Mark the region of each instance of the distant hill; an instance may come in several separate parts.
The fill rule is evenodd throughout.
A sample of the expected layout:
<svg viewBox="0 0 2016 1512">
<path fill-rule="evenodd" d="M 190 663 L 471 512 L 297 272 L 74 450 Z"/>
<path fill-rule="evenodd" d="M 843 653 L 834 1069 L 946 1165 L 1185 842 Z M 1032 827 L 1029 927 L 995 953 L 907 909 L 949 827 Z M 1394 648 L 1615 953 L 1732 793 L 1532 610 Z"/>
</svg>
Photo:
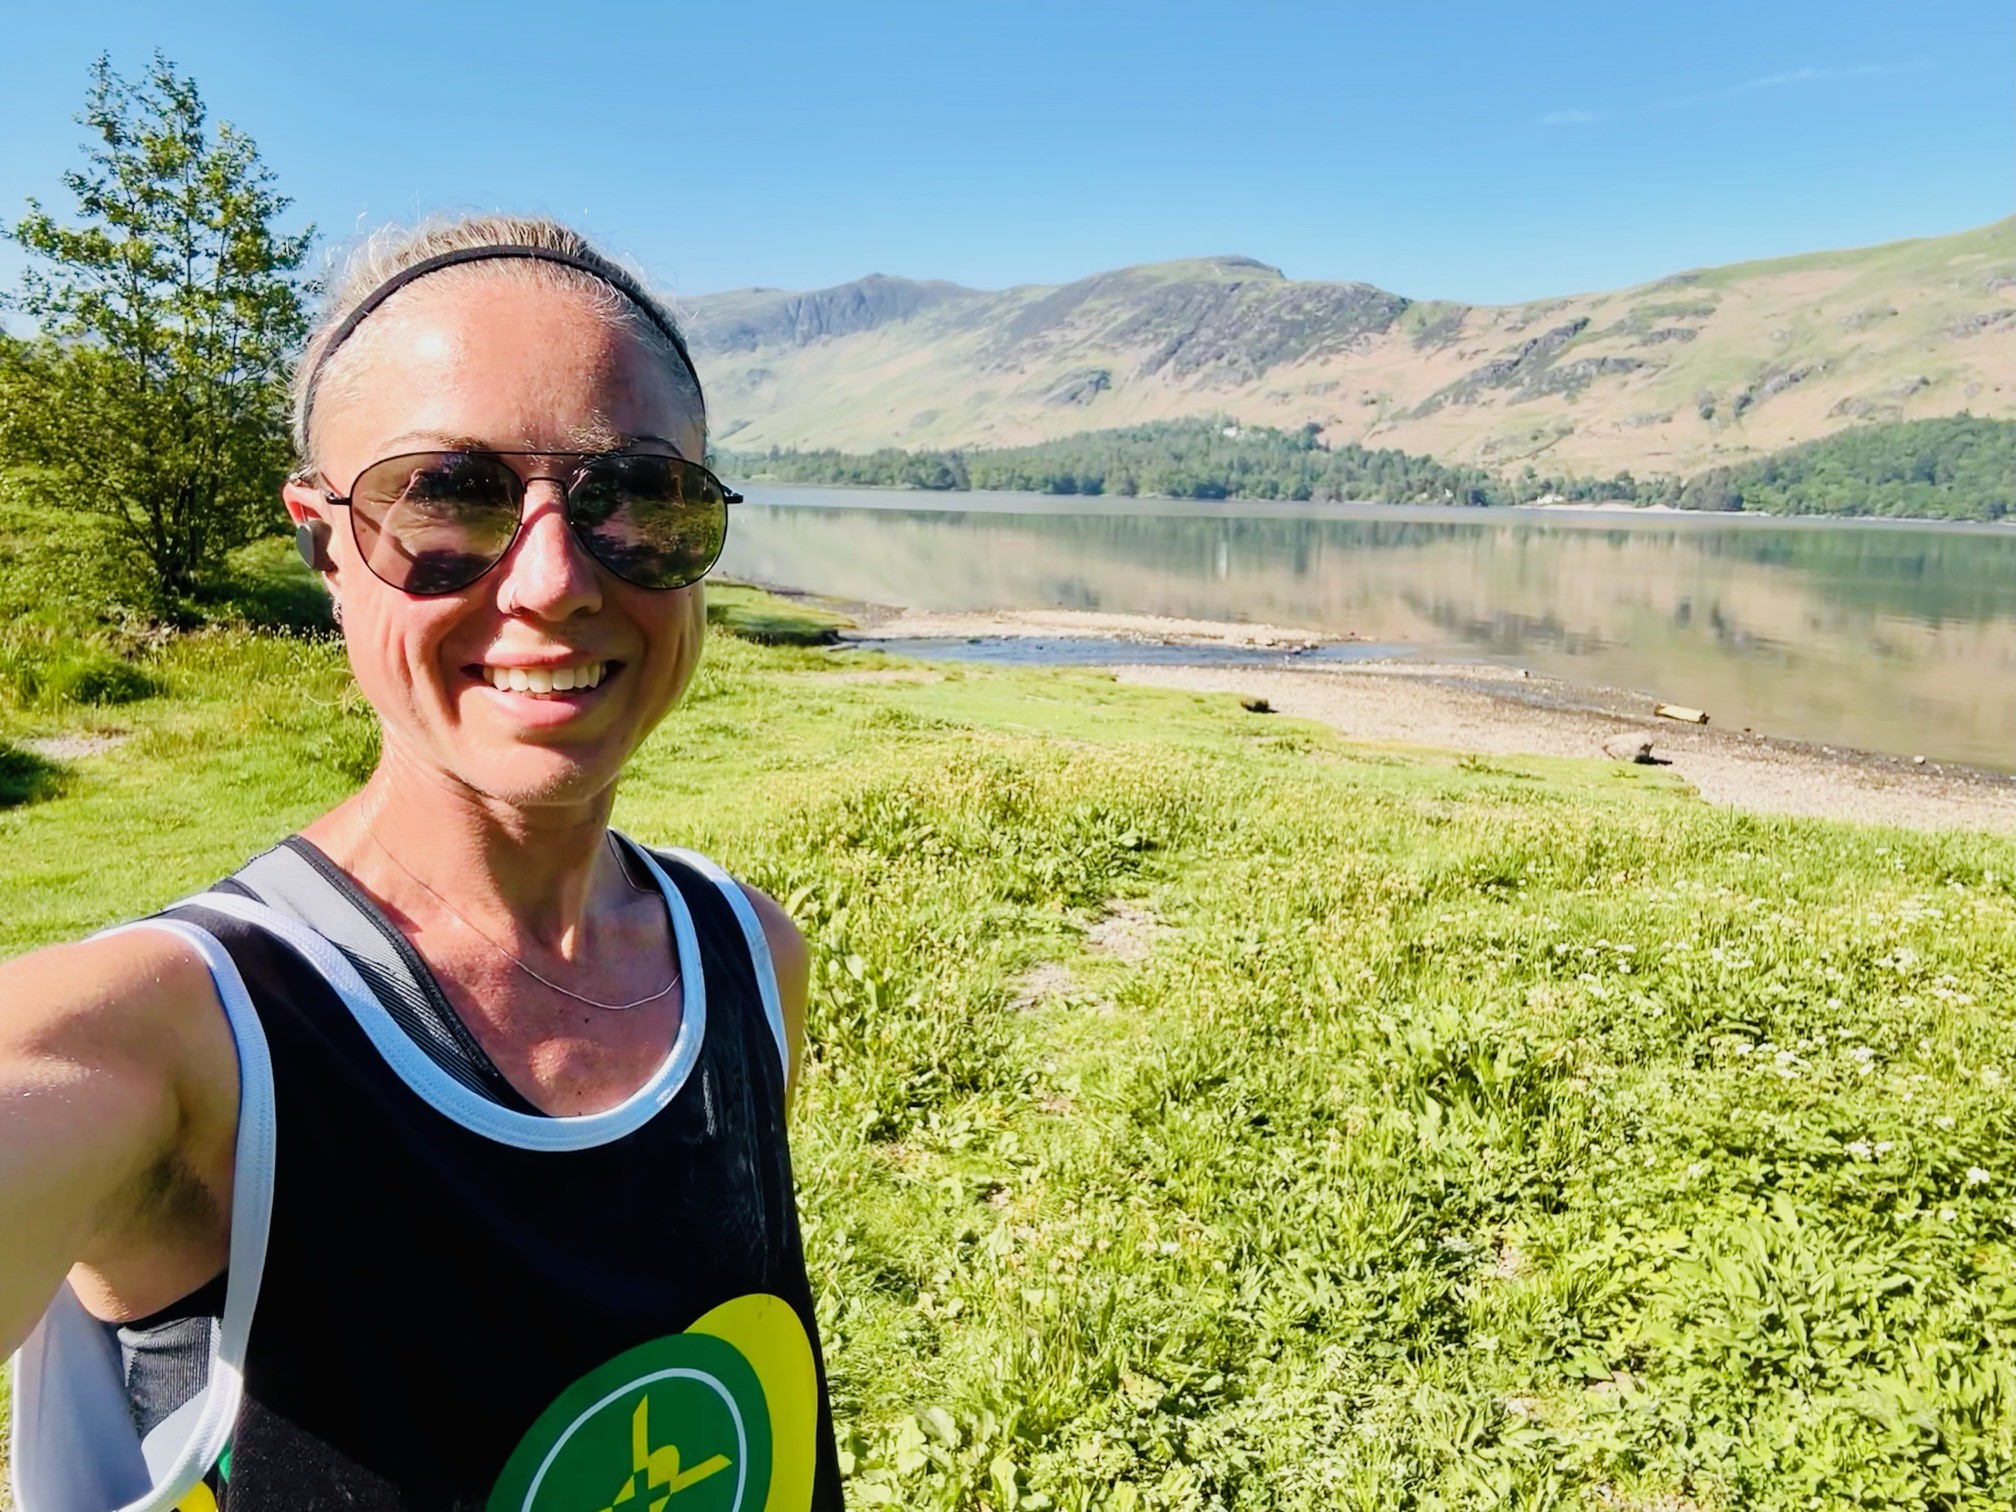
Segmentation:
<svg viewBox="0 0 2016 1512">
<path fill-rule="evenodd" d="M 2016 418 L 2016 217 L 1956 235 L 1688 272 L 1630 289 L 1504 307 L 1409 299 L 1365 284 L 1298 282 L 1251 258 L 1226 256 L 1121 269 L 1068 284 L 988 292 L 880 275 L 815 293 L 747 289 L 692 301 L 688 329 L 709 388 L 716 444 L 735 449 L 1019 446 L 1079 433 L 1195 416 L 1291 430 L 1314 424 L 1327 445 L 1395 449 L 1503 472 L 1689 474 L 1758 457 L 1853 425 L 1958 414 Z"/>
</svg>

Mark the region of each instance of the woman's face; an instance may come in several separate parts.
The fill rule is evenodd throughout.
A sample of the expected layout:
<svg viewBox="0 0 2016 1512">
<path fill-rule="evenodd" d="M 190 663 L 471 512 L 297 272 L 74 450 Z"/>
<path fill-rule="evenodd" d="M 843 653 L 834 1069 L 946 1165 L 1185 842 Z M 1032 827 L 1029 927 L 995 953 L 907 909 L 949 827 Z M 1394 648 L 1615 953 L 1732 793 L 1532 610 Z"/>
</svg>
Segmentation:
<svg viewBox="0 0 2016 1512">
<path fill-rule="evenodd" d="M 565 524 L 563 483 L 541 480 L 528 484 L 522 527 L 507 556 L 468 589 L 437 597 L 411 596 L 377 579 L 360 559 L 344 509 L 328 507 L 316 489 L 289 484 L 289 512 L 329 519 L 332 581 L 355 676 L 383 722 L 388 763 L 418 766 L 486 799 L 521 807 L 574 804 L 606 794 L 630 754 L 680 698 L 698 662 L 705 624 L 702 589 L 649 590 L 618 580 L 583 550 Z M 314 458 L 330 488 L 342 494 L 371 462 L 404 453 L 451 448 L 568 453 L 630 447 L 700 458 L 704 440 L 701 414 L 659 357 L 572 292 L 487 278 L 467 285 L 415 285 L 362 325 L 343 353 L 343 380 L 316 406 Z M 495 687 L 499 668 L 587 682 L 600 664 L 600 684 L 544 693 Z M 573 458 L 512 458 L 522 476 L 569 473 Z"/>
</svg>

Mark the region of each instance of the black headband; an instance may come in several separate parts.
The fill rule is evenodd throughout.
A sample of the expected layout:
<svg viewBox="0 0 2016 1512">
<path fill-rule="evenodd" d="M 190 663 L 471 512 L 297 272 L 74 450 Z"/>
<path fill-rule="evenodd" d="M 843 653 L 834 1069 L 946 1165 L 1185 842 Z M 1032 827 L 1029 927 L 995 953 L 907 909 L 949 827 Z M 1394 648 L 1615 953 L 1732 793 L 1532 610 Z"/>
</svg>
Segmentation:
<svg viewBox="0 0 2016 1512">
<path fill-rule="evenodd" d="M 617 290 L 630 300 L 669 341 L 705 404 L 699 378 L 681 333 L 636 282 L 618 268 L 562 251 L 524 244 L 492 244 L 450 251 L 430 257 L 393 274 L 359 302 L 336 328 L 319 353 L 304 392 L 304 427 L 320 373 L 335 352 L 370 314 L 396 292 L 420 278 L 450 266 L 485 260 L 526 260 L 550 263 L 582 271 Z"/>
</svg>

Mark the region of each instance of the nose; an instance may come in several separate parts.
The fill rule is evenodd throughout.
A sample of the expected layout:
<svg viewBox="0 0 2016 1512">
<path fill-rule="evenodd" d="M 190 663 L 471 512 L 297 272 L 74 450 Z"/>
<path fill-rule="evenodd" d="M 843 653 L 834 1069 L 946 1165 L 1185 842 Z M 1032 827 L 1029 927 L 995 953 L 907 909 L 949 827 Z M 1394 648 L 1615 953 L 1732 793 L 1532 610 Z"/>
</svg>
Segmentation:
<svg viewBox="0 0 2016 1512">
<path fill-rule="evenodd" d="M 528 484 L 521 530 L 501 566 L 497 590 L 503 611 L 557 622 L 600 608 L 601 588 L 594 564 L 566 525 L 564 492 L 558 483 L 548 480 L 535 480 Z"/>
</svg>

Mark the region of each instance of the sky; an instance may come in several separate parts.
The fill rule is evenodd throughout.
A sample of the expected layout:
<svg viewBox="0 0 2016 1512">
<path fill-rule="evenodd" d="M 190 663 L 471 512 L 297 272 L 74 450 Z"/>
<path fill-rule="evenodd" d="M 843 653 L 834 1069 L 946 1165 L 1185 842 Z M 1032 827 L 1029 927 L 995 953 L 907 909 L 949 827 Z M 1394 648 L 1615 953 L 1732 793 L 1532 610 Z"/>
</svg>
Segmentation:
<svg viewBox="0 0 2016 1512">
<path fill-rule="evenodd" d="M 10 7 L 8 88 L 0 93 L 0 219 L 12 220 L 31 194 L 62 215 L 72 208 L 59 174 L 81 160 L 83 130 L 73 122 L 96 54 L 135 75 L 157 47 L 199 82 L 214 117 L 245 129 L 328 250 L 383 222 L 457 208 L 543 211 L 574 221 L 683 297 L 734 287 L 822 288 L 876 271 L 988 287 L 1067 281 L 1122 265 L 1233 252 L 1258 258 L 1299 279 L 1360 279 L 1414 297 L 1503 302 L 1630 284 L 1690 267 L 1961 230 L 2016 211 L 2016 7 L 2007 0 L 1601 0 L 1390 0 L 1383 4 L 1080 0 L 518 4 L 508 0 L 359 0 L 333 5 L 86 0 Z M 0 245 L 0 289 L 14 283 L 21 255 Z"/>
</svg>

